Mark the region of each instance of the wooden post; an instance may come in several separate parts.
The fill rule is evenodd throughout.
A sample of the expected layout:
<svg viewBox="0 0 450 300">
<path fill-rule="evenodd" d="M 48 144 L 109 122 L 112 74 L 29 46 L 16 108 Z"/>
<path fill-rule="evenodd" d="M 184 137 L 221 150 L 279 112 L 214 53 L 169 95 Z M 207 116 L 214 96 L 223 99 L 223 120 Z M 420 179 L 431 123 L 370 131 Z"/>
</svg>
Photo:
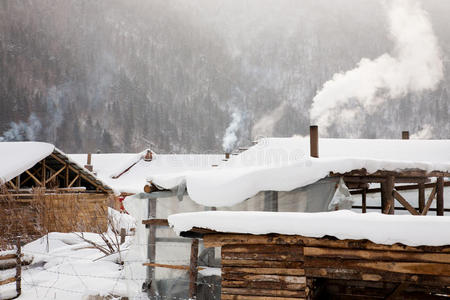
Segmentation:
<svg viewBox="0 0 450 300">
<path fill-rule="evenodd" d="M 196 297 L 196 292 L 198 269 L 198 246 L 199 242 L 197 238 L 192 240 L 191 249 L 190 261 L 189 278 L 189 299 L 195 299 Z"/>
<path fill-rule="evenodd" d="M 439 177 L 437 178 L 436 187 L 436 204 L 437 210 L 436 214 L 439 216 L 443 216 L 444 214 L 444 182 L 443 177 Z"/>
<path fill-rule="evenodd" d="M 125 228 L 121 228 L 120 233 L 120 244 L 123 244 L 125 241 L 126 234 L 126 230 Z"/>
<path fill-rule="evenodd" d="M 45 187 L 46 187 L 46 159 L 44 158 L 42 162 L 42 186 Z"/>
<path fill-rule="evenodd" d="M 366 213 L 366 202 L 367 188 L 363 188 L 362 193 L 362 213 Z"/>
<path fill-rule="evenodd" d="M 310 127 L 310 156 L 313 157 L 318 158 L 319 156 L 319 149 L 318 138 L 319 140 L 318 126 L 314 125 L 313 125 L 311 126 Z"/>
<path fill-rule="evenodd" d="M 421 215 L 425 207 L 425 184 L 423 183 L 419 183 L 418 186 L 418 193 L 419 193 L 418 197 L 419 211 Z"/>
<path fill-rule="evenodd" d="M 386 176 L 386 181 L 381 183 L 382 199 L 382 212 L 386 214 L 394 214 L 394 208 L 395 204 L 393 194 L 395 180 L 394 176 Z"/>
<path fill-rule="evenodd" d="M 409 139 L 409 131 L 402 131 L 402 139 L 407 140 Z"/>
<path fill-rule="evenodd" d="M 156 226 L 150 225 L 149 226 L 148 245 L 147 252 L 147 256 L 150 263 L 155 263 L 156 245 Z M 148 219 L 152 219 L 156 218 L 156 206 L 157 200 L 154 198 L 148 200 Z M 154 269 L 153 267 L 148 267 L 147 272 L 147 278 L 148 282 L 147 283 L 149 287 L 148 292 L 150 296 L 152 293 L 152 284 L 155 278 Z"/>
<path fill-rule="evenodd" d="M 16 277 L 15 275 L 16 283 L 16 287 L 17 297 L 21 295 L 21 242 L 20 235 L 19 237 L 18 235 L 16 245 L 17 243 L 16 262 Z"/>
</svg>

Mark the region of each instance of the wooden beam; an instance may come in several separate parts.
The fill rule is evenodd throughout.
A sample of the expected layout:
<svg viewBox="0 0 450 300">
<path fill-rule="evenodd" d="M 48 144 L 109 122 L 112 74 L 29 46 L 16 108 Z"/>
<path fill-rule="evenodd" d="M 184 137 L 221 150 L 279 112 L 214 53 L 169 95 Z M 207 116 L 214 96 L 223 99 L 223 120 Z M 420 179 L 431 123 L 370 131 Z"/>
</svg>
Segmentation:
<svg viewBox="0 0 450 300">
<path fill-rule="evenodd" d="M 194 239 L 192 240 L 191 249 L 190 259 L 189 278 L 189 299 L 195 299 L 196 297 L 197 287 L 198 265 L 198 249 L 199 241 L 198 239 Z"/>
<path fill-rule="evenodd" d="M 80 177 L 81 178 L 87 181 L 95 187 L 97 187 L 104 192 L 108 193 L 108 190 L 107 190 L 100 184 L 92 180 L 82 172 L 82 168 L 78 169 L 69 164 L 68 165 L 69 169 L 76 173 L 78 173 Z M 52 152 L 51 156 L 58 161 L 63 164 L 66 164 L 66 162 L 57 156 L 53 153 Z"/>
<path fill-rule="evenodd" d="M 46 187 L 46 159 L 45 157 L 42 161 L 42 177 L 41 175 L 42 182 L 42 186 Z"/>
<path fill-rule="evenodd" d="M 36 169 L 31 173 L 34 175 L 35 175 L 40 172 L 41 168 L 42 167 L 40 167 Z M 33 179 L 29 176 L 22 181 L 22 185 L 26 183 L 29 179 Z"/>
<path fill-rule="evenodd" d="M 80 174 L 77 174 L 75 178 L 71 181 L 67 187 L 69 188 L 72 187 L 72 186 L 80 176 Z"/>
<path fill-rule="evenodd" d="M 295 236 L 275 234 L 263 235 L 237 234 L 229 233 L 217 233 L 213 234 L 208 234 L 203 237 L 204 245 L 206 247 L 221 247 L 224 245 L 248 245 L 252 244 L 283 245 L 293 245 L 313 247 L 339 248 L 352 249 L 378 250 L 383 251 L 403 251 L 423 253 L 450 253 L 450 246 L 435 246 L 431 247 L 425 246 L 408 246 L 398 243 L 391 245 L 376 244 L 367 240 L 352 240 L 348 239 L 344 240 L 338 240 L 331 238 L 316 238 L 300 236 Z"/>
<path fill-rule="evenodd" d="M 57 174 L 59 174 L 67 168 L 64 165 L 62 168 L 57 171 L 49 178 L 45 181 L 46 184 L 52 180 L 56 177 L 59 175 Z"/>
<path fill-rule="evenodd" d="M 145 220 L 142 220 L 142 224 L 147 225 L 164 226 L 169 226 L 168 220 L 166 219 L 149 219 Z"/>
<path fill-rule="evenodd" d="M 415 185 L 417 184 L 413 185 L 408 185 L 396 186 L 396 190 L 398 191 L 413 190 L 419 189 L 419 185 Z M 369 189 L 365 192 L 368 194 L 373 193 L 380 193 L 382 189 L 378 188 L 371 188 L 373 189 Z M 425 183 L 424 185 L 425 189 L 430 188 L 434 188 L 436 184 L 434 183 Z M 353 190 L 349 192 L 353 195 L 360 194 L 362 193 L 362 189 L 358 190 Z M 450 181 L 444 181 L 444 185 L 445 187 L 449 187 L 450 185 Z"/>
<path fill-rule="evenodd" d="M 384 190 L 385 198 L 385 202 L 386 206 L 383 209 L 383 213 L 388 214 L 394 214 L 395 204 L 393 194 L 395 178 L 392 176 L 387 176 L 386 178 L 386 182 L 384 183 L 385 187 L 385 192 Z"/>
<path fill-rule="evenodd" d="M 419 214 L 408 202 L 405 198 L 394 189 L 392 193 L 392 194 L 397 201 L 402 205 L 413 215 L 419 215 Z"/>
<path fill-rule="evenodd" d="M 436 190 L 437 186 L 435 185 L 431 193 L 430 194 L 424 209 L 422 213 L 422 215 L 427 215 L 429 208 L 430 208 L 434 198 L 435 198 L 436 192 Z"/>
<path fill-rule="evenodd" d="M 304 254 L 307 260 L 311 257 L 316 257 L 334 259 L 364 260 L 379 261 L 393 261 L 426 262 L 450 264 L 450 253 L 422 253 L 418 252 L 375 250 L 342 249 L 336 248 L 305 247 L 304 247 Z"/>
<path fill-rule="evenodd" d="M 367 192 L 367 188 L 364 188 L 362 193 L 362 213 L 366 213 L 367 209 L 366 205 L 367 205 L 366 201 L 367 197 L 366 190 Z"/>
<path fill-rule="evenodd" d="M 69 172 L 68 163 L 65 163 L 66 170 L 65 175 L 65 186 L 68 187 L 69 183 Z"/>
<path fill-rule="evenodd" d="M 157 267 L 173 269 L 184 270 L 190 270 L 190 266 L 182 265 L 171 265 L 167 264 L 151 263 L 144 263 L 141 265 L 151 267 Z M 206 268 L 199 267 L 198 270 L 202 270 Z"/>
<path fill-rule="evenodd" d="M 29 170 L 24 171 L 40 186 L 43 186 L 41 181 L 36 178 Z"/>
<path fill-rule="evenodd" d="M 3 285 L 5 285 L 16 281 L 16 278 L 15 277 L 11 277 L 0 281 L 0 286 Z"/>
<path fill-rule="evenodd" d="M 13 189 L 17 190 L 17 186 L 11 181 L 13 180 L 11 180 L 7 182 Z"/>
<path fill-rule="evenodd" d="M 425 185 L 426 184 L 420 183 L 418 185 L 418 198 L 419 212 L 421 215 L 425 207 Z"/>
<path fill-rule="evenodd" d="M 439 177 L 437 178 L 436 187 L 436 201 L 437 215 L 439 216 L 443 216 L 444 214 L 444 190 L 443 177 Z"/>
</svg>

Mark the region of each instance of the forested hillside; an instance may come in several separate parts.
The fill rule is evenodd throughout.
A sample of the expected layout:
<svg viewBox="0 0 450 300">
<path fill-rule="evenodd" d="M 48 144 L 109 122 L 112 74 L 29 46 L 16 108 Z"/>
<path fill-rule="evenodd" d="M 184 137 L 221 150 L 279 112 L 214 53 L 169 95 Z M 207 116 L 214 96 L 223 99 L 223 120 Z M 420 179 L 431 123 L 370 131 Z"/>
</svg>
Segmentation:
<svg viewBox="0 0 450 300">
<path fill-rule="evenodd" d="M 236 134 L 240 145 L 248 144 L 258 135 L 289 136 L 296 134 L 307 134 L 312 100 L 321 86 L 335 74 L 352 68 L 364 57 L 373 58 L 392 49 L 381 1 L 366 0 L 246 1 L 230 1 L 80 0 L 25 0 L 0 2 L 0 140 L 38 140 L 52 142 L 66 152 L 113 151 L 138 151 L 148 146 L 159 152 L 222 152 L 222 139 L 234 113 L 240 116 Z M 443 0 L 422 0 L 423 7 L 428 13 L 441 48 L 445 71 L 444 79 L 437 89 L 388 101 L 386 105 L 344 124 L 334 124 L 328 135 L 335 137 L 398 138 L 402 130 L 419 131 L 424 127 L 430 128 L 433 138 L 450 138 L 449 105 L 450 78 L 447 71 L 450 67 L 450 2 Z"/>
</svg>

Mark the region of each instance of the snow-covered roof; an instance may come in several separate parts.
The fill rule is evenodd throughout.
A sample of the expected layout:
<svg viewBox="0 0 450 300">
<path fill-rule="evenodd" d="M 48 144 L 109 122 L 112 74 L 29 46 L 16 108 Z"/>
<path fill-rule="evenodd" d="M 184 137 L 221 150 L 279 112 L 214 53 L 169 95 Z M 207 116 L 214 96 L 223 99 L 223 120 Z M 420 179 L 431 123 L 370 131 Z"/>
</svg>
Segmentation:
<svg viewBox="0 0 450 300">
<path fill-rule="evenodd" d="M 91 163 L 93 166 L 93 170 L 99 178 L 110 186 L 116 191 L 131 193 L 137 193 L 142 192 L 149 179 L 154 178 L 166 178 L 172 181 L 172 186 L 177 186 L 184 177 L 182 174 L 187 172 L 211 169 L 213 165 L 220 165 L 225 157 L 223 154 L 157 154 L 153 153 L 151 162 L 144 160 L 147 150 L 140 153 L 122 153 L 92 154 Z M 80 164 L 85 165 L 87 160 L 87 154 L 70 154 L 69 157 Z"/>
<path fill-rule="evenodd" d="M 343 139 L 327 139 L 323 138 L 319 140 L 319 158 L 311 158 L 309 151 L 309 138 L 293 137 L 291 138 L 269 138 L 263 139 L 256 145 L 239 155 L 235 156 L 217 168 L 204 171 L 194 171 L 174 173 L 162 176 L 149 176 L 153 183 L 167 189 L 172 189 L 180 183 L 186 184 L 189 195 L 195 202 L 208 206 L 231 206 L 239 203 L 255 195 L 261 191 L 289 191 L 315 182 L 320 179 L 328 176 L 330 172 L 343 173 L 364 168 L 370 173 L 381 170 L 396 171 L 411 169 L 418 169 L 428 171 L 433 171 L 437 170 L 446 172 L 450 171 L 450 140 L 395 140 Z"/>
<path fill-rule="evenodd" d="M 210 229 L 218 232 L 252 234 L 258 235 L 271 233 L 302 236 L 319 238 L 327 235 L 341 239 L 350 239 L 357 240 L 366 239 L 379 244 L 389 244 L 400 243 L 411 246 L 418 246 L 422 245 L 435 246 L 450 245 L 450 217 L 399 215 L 389 215 L 377 213 L 360 214 L 347 210 L 313 213 L 265 212 L 243 212 L 215 211 L 175 214 L 168 217 L 169 223 L 178 234 L 197 228 Z"/>
<path fill-rule="evenodd" d="M 41 160 L 49 155 L 54 151 L 55 147 L 54 145 L 48 143 L 38 142 L 0 142 L 0 183 L 9 181 L 32 167 Z"/>
</svg>

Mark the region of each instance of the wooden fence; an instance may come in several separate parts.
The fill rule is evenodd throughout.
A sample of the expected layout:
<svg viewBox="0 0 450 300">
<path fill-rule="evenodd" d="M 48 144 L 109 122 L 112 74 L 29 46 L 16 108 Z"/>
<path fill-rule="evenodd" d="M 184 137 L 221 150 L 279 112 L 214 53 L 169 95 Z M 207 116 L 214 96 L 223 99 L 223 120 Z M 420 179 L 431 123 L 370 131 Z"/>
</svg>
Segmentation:
<svg viewBox="0 0 450 300">
<path fill-rule="evenodd" d="M 0 261 L 14 261 L 10 264 L 7 262 L 3 264 L 0 264 L 0 270 L 10 269 L 15 268 L 16 272 L 15 276 L 4 279 L 0 281 L 0 286 L 15 282 L 16 284 L 16 295 L 12 297 L 6 299 L 15 299 L 21 295 L 21 269 L 22 265 L 21 256 L 22 258 L 20 238 L 18 238 L 16 244 L 16 253 L 13 253 L 4 255 L 0 255 Z"/>
</svg>

